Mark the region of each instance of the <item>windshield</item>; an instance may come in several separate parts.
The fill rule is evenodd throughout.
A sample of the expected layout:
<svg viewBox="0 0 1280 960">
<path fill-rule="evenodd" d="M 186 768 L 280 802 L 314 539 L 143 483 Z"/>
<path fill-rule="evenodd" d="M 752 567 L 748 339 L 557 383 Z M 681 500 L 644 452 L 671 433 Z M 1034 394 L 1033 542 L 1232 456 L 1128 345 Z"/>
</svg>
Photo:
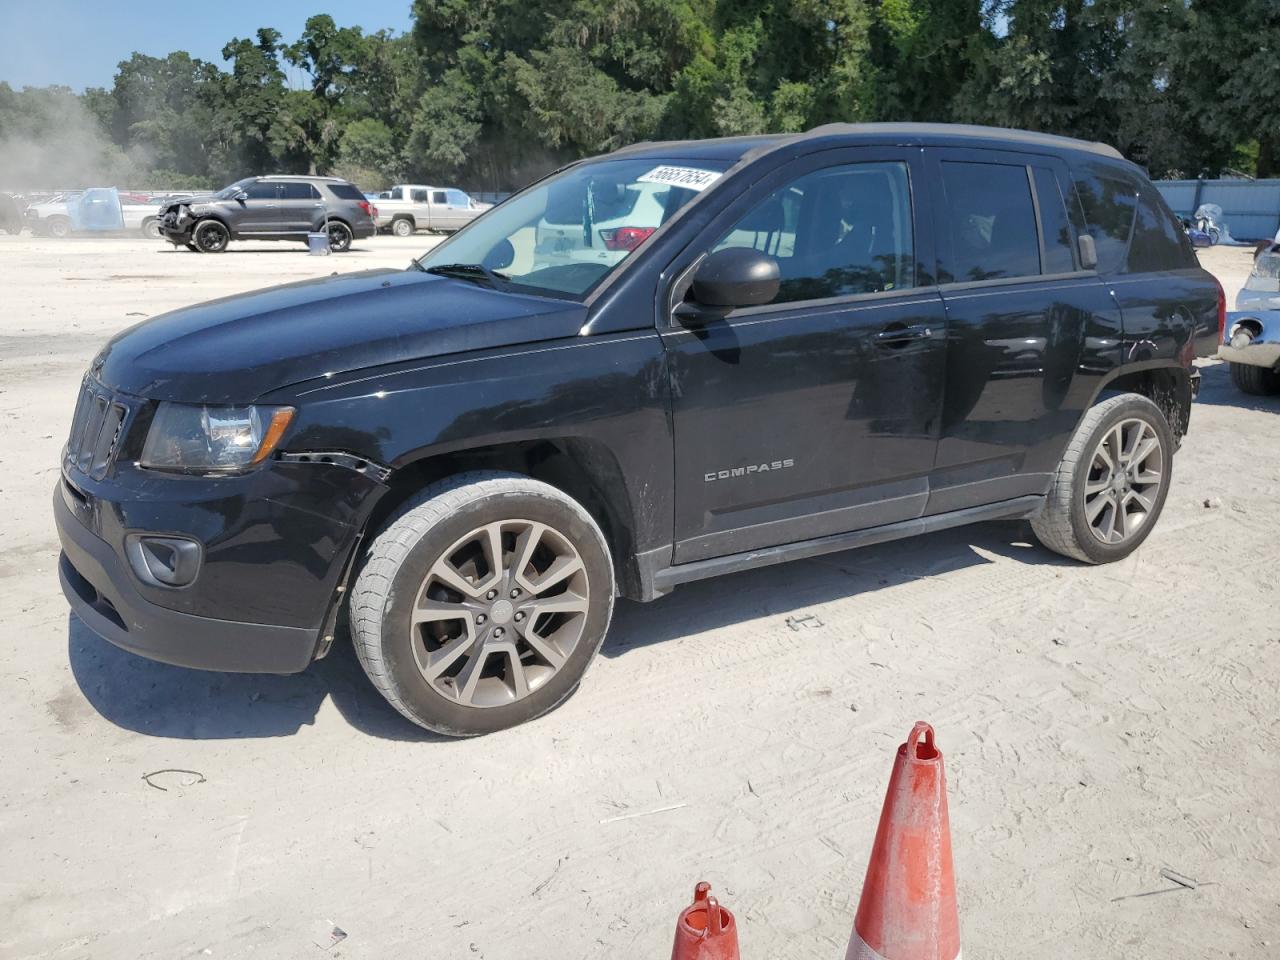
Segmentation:
<svg viewBox="0 0 1280 960">
<path fill-rule="evenodd" d="M 230 199 L 242 192 L 246 184 L 250 182 L 249 180 L 242 180 L 231 184 L 214 194 L 214 197 L 218 199 Z"/>
<path fill-rule="evenodd" d="M 602 160 L 578 165 L 533 186 L 483 214 L 464 229 L 417 261 L 425 269 L 462 265 L 482 267 L 501 280 L 539 294 L 581 300 L 699 192 L 714 183 L 729 166 L 731 161 L 647 159 Z"/>
</svg>

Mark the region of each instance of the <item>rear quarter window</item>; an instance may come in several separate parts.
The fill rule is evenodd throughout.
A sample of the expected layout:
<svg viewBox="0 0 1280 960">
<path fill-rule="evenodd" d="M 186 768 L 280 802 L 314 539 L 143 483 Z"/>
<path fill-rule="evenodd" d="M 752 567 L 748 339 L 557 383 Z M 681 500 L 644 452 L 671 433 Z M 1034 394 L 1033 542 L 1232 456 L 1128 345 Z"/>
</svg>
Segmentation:
<svg viewBox="0 0 1280 960">
<path fill-rule="evenodd" d="M 1073 169 L 1074 186 L 1084 217 L 1083 228 L 1094 240 L 1098 260 L 1097 271 L 1104 273 L 1120 272 L 1126 266 L 1138 198 L 1137 184 L 1118 173 L 1102 172 L 1089 167 Z"/>
<path fill-rule="evenodd" d="M 1134 273 L 1158 272 L 1183 269 L 1198 265 L 1189 241 L 1179 223 L 1163 202 L 1153 187 L 1143 183 L 1139 190 L 1136 214 L 1125 272 Z"/>
<path fill-rule="evenodd" d="M 327 185 L 331 193 L 340 199 L 360 201 L 366 199 L 356 186 L 349 183 L 336 183 Z"/>
</svg>

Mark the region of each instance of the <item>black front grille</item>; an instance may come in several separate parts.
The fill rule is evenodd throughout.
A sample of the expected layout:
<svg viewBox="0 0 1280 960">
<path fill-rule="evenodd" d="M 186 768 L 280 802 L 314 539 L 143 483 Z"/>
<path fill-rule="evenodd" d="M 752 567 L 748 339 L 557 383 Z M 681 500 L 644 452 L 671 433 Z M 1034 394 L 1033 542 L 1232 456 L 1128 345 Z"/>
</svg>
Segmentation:
<svg viewBox="0 0 1280 960">
<path fill-rule="evenodd" d="M 132 407 L 125 398 L 114 396 L 94 381 L 86 379 L 82 386 L 73 421 L 66 451 L 66 462 L 84 474 L 94 479 L 103 479 L 111 470 L 115 457 L 129 424 Z"/>
</svg>

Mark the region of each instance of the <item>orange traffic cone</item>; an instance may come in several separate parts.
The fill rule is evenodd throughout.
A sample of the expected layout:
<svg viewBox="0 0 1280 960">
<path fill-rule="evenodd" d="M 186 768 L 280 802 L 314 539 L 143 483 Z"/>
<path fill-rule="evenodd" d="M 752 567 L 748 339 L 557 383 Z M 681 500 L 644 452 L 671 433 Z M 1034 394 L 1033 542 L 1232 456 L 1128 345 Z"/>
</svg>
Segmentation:
<svg viewBox="0 0 1280 960">
<path fill-rule="evenodd" d="M 682 911 L 678 919 L 672 953 L 672 960 L 740 960 L 736 924 L 732 912 L 720 906 L 716 898 L 710 895 L 710 884 L 701 881 L 695 887 L 693 903 Z"/>
<path fill-rule="evenodd" d="M 942 755 L 934 745 L 934 731 L 929 724 L 917 721 L 906 742 L 898 748 L 845 960 L 957 960 L 960 955 L 959 931 Z"/>
</svg>

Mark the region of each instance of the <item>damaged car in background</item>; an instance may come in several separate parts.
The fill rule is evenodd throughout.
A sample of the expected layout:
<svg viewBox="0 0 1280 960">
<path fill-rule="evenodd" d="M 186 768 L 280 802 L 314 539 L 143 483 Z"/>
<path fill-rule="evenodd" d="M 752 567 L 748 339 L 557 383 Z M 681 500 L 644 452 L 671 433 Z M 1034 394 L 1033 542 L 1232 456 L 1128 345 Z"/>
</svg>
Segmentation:
<svg viewBox="0 0 1280 960">
<path fill-rule="evenodd" d="M 306 243 L 310 233 L 327 233 L 330 250 L 336 253 L 346 252 L 354 241 L 375 235 L 375 209 L 354 184 L 334 177 L 292 175 L 253 177 L 240 180 L 211 195 L 185 198 L 164 207 L 159 227 L 169 243 L 203 253 L 224 253 L 232 240 L 292 240 Z"/>
<path fill-rule="evenodd" d="M 1257 256 L 1251 274 L 1236 299 L 1237 310 L 1228 315 L 1218 356 L 1229 363 L 1231 379 L 1238 388 L 1251 395 L 1271 395 L 1280 393 L 1280 245 L 1275 245 Z"/>
</svg>

